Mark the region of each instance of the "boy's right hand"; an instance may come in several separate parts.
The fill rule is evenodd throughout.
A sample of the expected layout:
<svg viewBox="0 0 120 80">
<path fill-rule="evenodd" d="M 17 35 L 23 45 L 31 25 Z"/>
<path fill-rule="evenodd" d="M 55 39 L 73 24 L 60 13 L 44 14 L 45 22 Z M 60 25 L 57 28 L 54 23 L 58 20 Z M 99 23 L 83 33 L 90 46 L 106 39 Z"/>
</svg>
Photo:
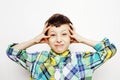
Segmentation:
<svg viewBox="0 0 120 80">
<path fill-rule="evenodd" d="M 48 43 L 48 38 L 51 36 L 47 36 L 45 33 L 49 30 L 50 27 L 49 26 L 47 27 L 48 24 L 45 24 L 44 28 L 41 34 L 40 34 L 33 39 L 35 43 L 35 44 L 44 43 Z"/>
<path fill-rule="evenodd" d="M 42 33 L 37 36 L 31 40 L 26 41 L 21 43 L 15 44 L 17 45 L 12 46 L 12 48 L 20 50 L 23 50 L 30 47 L 30 46 L 41 43 L 48 43 L 48 38 L 50 37 L 44 34 L 49 30 L 50 27 L 47 27 L 47 24 L 46 24 L 44 29 L 43 29 Z"/>
</svg>

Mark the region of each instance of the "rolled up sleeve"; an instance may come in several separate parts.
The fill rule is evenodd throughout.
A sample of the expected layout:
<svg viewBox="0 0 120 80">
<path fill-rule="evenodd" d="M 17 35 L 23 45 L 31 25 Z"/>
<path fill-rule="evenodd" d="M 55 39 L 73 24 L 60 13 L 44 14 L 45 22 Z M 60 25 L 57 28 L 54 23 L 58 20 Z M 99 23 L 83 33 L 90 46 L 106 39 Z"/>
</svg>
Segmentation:
<svg viewBox="0 0 120 80">
<path fill-rule="evenodd" d="M 6 51 L 8 57 L 15 62 L 19 64 L 26 69 L 29 69 L 30 65 L 34 62 L 36 58 L 39 53 L 40 52 L 31 53 L 29 53 L 25 50 L 18 50 L 11 47 L 15 45 L 18 43 L 13 43 L 9 45 Z"/>
<path fill-rule="evenodd" d="M 113 56 L 114 56 L 117 50 L 114 44 L 112 42 L 111 44 L 108 38 L 104 38 L 101 42 L 97 44 L 93 47 L 96 51 L 97 52 L 93 52 L 85 53 L 86 55 L 84 57 L 84 61 L 90 64 L 87 65 L 92 69 L 96 69 L 97 68 L 104 63 Z"/>
</svg>

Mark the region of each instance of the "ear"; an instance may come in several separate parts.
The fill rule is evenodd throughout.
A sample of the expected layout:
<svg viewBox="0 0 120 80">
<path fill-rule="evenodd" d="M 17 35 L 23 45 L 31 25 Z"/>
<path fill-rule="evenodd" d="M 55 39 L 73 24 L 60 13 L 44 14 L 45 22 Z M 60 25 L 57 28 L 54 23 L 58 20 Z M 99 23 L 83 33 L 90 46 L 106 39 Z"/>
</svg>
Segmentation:
<svg viewBox="0 0 120 80">
<path fill-rule="evenodd" d="M 48 39 L 46 38 L 44 39 L 43 40 L 42 38 L 41 43 L 48 43 Z"/>
<path fill-rule="evenodd" d="M 74 39 L 72 37 L 70 40 L 70 43 L 74 43 Z"/>
<path fill-rule="evenodd" d="M 70 43 L 77 43 L 77 41 L 75 39 L 71 38 Z"/>
<path fill-rule="evenodd" d="M 46 38 L 45 40 L 45 44 L 46 42 L 48 45 L 49 40 L 48 39 L 50 38 Z"/>
</svg>

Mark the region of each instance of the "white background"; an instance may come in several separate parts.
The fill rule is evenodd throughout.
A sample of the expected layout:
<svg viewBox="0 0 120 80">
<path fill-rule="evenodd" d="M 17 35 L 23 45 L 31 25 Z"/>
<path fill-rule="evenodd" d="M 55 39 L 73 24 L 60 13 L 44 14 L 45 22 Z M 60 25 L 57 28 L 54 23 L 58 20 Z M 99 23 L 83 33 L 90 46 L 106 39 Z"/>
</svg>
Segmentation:
<svg viewBox="0 0 120 80">
<path fill-rule="evenodd" d="M 98 40 L 102 40 L 104 37 L 108 37 L 116 46 L 118 50 L 117 51 L 116 55 L 99 68 L 94 72 L 93 76 L 93 80 L 120 80 L 120 49 L 119 51 L 120 45 L 120 0 L 0 0 L 0 80 L 29 80 L 29 73 L 24 69 L 20 66 L 8 58 L 6 54 L 7 45 L 13 42 L 20 42 L 28 40 L 39 34 L 42 30 L 44 23 L 52 14 L 57 13 L 61 13 L 69 17 L 73 23 L 74 26 L 77 32 L 81 35 L 90 39 Z M 39 46 L 30 50 L 33 51 L 40 50 L 48 48 L 47 44 L 45 47 L 44 45 L 41 47 Z M 80 47 L 75 47 L 71 49 L 77 49 L 80 51 L 85 49 L 86 48 Z M 87 48 L 88 51 L 90 49 L 88 48 Z"/>
</svg>

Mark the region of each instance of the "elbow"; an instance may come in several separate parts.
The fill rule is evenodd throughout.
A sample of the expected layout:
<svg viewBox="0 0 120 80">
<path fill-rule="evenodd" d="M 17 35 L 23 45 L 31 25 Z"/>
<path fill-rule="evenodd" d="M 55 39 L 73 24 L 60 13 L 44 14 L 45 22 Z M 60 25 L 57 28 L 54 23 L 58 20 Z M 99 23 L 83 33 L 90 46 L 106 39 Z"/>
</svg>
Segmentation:
<svg viewBox="0 0 120 80">
<path fill-rule="evenodd" d="M 6 51 L 7 56 L 12 60 L 15 61 L 17 61 L 16 56 L 13 55 L 13 48 L 9 47 Z"/>
<path fill-rule="evenodd" d="M 117 50 L 116 46 L 113 44 L 111 44 L 110 48 L 112 52 L 112 56 L 114 56 L 116 54 Z"/>
<path fill-rule="evenodd" d="M 109 59 L 115 55 L 117 50 L 114 44 L 111 44 L 105 48 L 106 55 L 106 59 Z"/>
<path fill-rule="evenodd" d="M 12 55 L 13 49 L 12 48 L 8 48 L 6 51 L 7 56 L 10 57 L 8 56 Z"/>
</svg>

